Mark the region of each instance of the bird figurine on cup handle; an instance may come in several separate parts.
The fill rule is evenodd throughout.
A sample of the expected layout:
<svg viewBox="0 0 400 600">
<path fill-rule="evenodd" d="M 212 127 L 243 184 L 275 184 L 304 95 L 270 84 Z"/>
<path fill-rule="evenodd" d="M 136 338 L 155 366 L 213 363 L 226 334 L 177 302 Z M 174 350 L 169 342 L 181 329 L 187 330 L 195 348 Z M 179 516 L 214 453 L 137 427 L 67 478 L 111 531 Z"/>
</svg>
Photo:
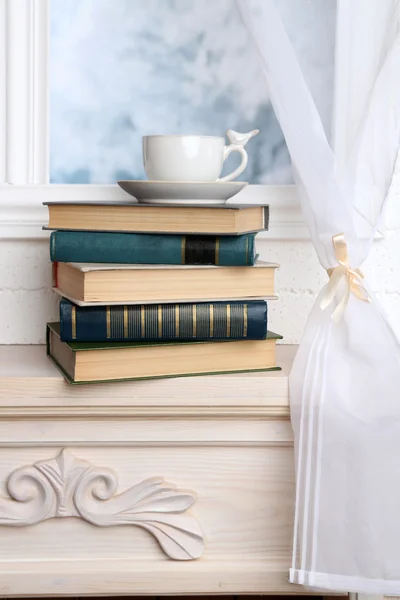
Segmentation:
<svg viewBox="0 0 400 600">
<path fill-rule="evenodd" d="M 224 162 L 232 152 L 238 152 L 241 154 L 242 158 L 241 164 L 232 172 L 225 176 L 218 179 L 217 181 L 222 182 L 232 181 L 234 179 L 244 171 L 248 163 L 248 156 L 244 147 L 250 139 L 259 133 L 259 130 L 255 129 L 247 133 L 240 133 L 231 129 L 226 132 L 226 134 L 231 144 L 224 147 Z"/>
</svg>

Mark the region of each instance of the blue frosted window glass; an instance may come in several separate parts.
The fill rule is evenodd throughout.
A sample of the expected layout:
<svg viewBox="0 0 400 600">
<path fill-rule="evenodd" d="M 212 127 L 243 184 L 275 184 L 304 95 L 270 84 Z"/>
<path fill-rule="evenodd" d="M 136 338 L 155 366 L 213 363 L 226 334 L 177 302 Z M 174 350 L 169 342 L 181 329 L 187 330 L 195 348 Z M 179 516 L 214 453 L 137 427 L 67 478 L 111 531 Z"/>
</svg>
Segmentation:
<svg viewBox="0 0 400 600">
<path fill-rule="evenodd" d="M 262 133 L 248 143 L 249 166 L 239 179 L 259 184 L 283 184 L 292 182 L 290 160 L 283 136 L 269 101 L 267 88 L 259 67 L 257 56 L 232 0 L 51 0 L 50 117 L 50 167 L 52 183 L 113 183 L 119 179 L 144 179 L 141 152 L 141 137 L 146 134 L 189 133 L 221 135 L 229 128 L 244 132 L 258 127 Z M 327 128 L 331 118 L 336 0 L 276 0 Z M 230 172 L 240 159 L 234 155 L 228 159 L 225 170 Z"/>
</svg>

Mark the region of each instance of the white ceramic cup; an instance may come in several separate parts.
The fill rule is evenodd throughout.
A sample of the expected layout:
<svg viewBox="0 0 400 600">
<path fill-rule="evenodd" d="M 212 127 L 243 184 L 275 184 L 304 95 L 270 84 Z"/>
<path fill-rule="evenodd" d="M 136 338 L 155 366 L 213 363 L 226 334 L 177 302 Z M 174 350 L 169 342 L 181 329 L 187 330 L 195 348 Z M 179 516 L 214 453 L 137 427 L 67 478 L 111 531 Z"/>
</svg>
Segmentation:
<svg viewBox="0 0 400 600">
<path fill-rule="evenodd" d="M 214 136 L 190 135 L 152 135 L 143 137 L 143 161 L 146 174 L 149 180 L 207 182 L 217 181 L 224 182 L 230 181 L 237 177 L 247 167 L 248 157 L 243 145 L 259 131 L 255 131 L 248 134 L 238 134 L 229 129 L 228 136 L 232 142 L 231 133 L 241 137 L 240 141 L 236 140 L 226 147 L 224 137 Z M 220 176 L 225 159 L 233 152 L 239 152 L 242 157 L 241 164 L 232 172 L 221 179 Z"/>
</svg>

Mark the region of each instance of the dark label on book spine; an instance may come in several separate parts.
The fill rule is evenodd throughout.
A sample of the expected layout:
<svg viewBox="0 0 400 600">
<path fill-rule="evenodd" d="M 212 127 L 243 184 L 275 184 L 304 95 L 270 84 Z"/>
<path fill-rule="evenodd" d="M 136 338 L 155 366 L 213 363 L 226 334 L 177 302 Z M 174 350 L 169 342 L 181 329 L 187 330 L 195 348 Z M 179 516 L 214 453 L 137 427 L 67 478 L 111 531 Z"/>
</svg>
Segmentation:
<svg viewBox="0 0 400 600">
<path fill-rule="evenodd" d="M 183 238 L 182 242 L 183 246 L 182 259 L 183 257 L 183 264 L 189 264 L 194 265 L 199 264 L 212 264 L 219 265 L 219 238 L 212 236 L 188 236 Z"/>
</svg>

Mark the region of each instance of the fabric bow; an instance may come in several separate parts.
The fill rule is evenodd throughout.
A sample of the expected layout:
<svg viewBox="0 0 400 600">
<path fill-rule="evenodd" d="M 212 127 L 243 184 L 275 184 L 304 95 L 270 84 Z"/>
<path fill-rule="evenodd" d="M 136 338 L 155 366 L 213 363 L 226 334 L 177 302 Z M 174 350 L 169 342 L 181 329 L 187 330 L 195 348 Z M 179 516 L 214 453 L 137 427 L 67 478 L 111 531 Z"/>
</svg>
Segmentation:
<svg viewBox="0 0 400 600">
<path fill-rule="evenodd" d="M 338 322 L 343 315 L 349 299 L 350 292 L 362 301 L 371 302 L 363 280 L 364 276 L 358 268 L 354 269 L 350 268 L 348 258 L 347 244 L 343 233 L 332 236 L 332 240 L 335 252 L 335 256 L 338 263 L 336 267 L 327 270 L 330 280 L 324 292 L 320 301 L 321 310 L 325 310 L 334 300 L 340 290 L 341 296 L 338 304 L 332 313 L 331 318 L 334 322 Z M 344 285 L 341 284 L 344 280 Z"/>
</svg>

